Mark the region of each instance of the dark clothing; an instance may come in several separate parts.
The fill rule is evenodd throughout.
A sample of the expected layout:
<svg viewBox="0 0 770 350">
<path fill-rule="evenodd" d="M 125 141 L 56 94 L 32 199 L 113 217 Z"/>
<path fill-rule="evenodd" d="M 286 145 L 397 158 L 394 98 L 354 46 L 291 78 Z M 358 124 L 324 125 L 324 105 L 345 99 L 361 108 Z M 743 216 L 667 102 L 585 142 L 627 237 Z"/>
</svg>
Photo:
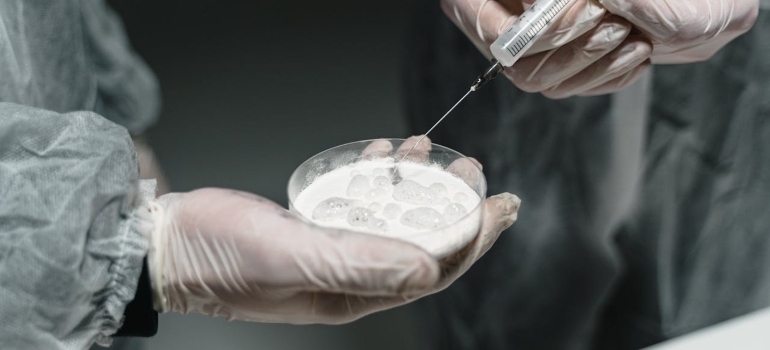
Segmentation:
<svg viewBox="0 0 770 350">
<path fill-rule="evenodd" d="M 490 193 L 511 192 L 523 199 L 518 221 L 471 271 L 447 290 L 424 302 L 435 310 L 435 349 L 638 349 L 770 305 L 770 39 L 770 12 L 761 10 L 755 27 L 703 63 L 654 67 L 649 79 L 617 95 L 556 100 L 522 92 L 502 76 L 471 95 L 431 135 L 433 141 L 479 159 L 484 164 Z M 408 112 L 413 134 L 424 133 L 466 90 L 488 63 L 464 35 L 447 19 L 433 2 L 416 2 L 419 9 L 406 64 Z"/>
</svg>

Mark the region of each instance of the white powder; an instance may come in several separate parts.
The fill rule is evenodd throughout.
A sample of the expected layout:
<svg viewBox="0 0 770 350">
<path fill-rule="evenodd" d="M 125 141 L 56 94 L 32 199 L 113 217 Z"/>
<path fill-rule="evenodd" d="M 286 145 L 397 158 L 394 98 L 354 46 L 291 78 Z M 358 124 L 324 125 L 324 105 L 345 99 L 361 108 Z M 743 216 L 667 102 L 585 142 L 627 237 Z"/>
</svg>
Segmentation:
<svg viewBox="0 0 770 350">
<path fill-rule="evenodd" d="M 311 221 L 319 225 L 358 231 L 402 239 L 416 244 L 437 256 L 443 256 L 459 248 L 474 237 L 479 228 L 481 213 L 479 206 L 481 199 L 477 193 L 461 179 L 437 166 L 405 162 L 399 166 L 399 175 L 403 178 L 396 186 L 392 184 L 391 171 L 394 159 L 384 158 L 375 160 L 365 160 L 339 168 L 318 177 L 299 194 L 292 203 L 292 209 Z"/>
</svg>

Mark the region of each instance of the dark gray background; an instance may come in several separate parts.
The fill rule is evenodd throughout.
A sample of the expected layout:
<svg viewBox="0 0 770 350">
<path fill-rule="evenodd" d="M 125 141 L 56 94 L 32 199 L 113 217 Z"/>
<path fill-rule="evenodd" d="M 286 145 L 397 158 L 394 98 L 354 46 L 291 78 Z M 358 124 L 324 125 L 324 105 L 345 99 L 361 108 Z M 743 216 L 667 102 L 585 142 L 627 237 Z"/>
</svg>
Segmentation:
<svg viewBox="0 0 770 350">
<path fill-rule="evenodd" d="M 132 43 L 160 79 L 164 102 L 161 120 L 148 133 L 174 191 L 184 191 L 207 186 L 229 187 L 255 192 L 286 206 L 286 184 L 293 169 L 313 154 L 342 143 L 370 138 L 407 136 L 402 108 L 400 73 L 404 38 L 408 16 L 408 0 L 376 2 L 335 0 L 242 1 L 112 0 L 112 4 L 123 18 Z M 420 324 L 414 317 L 414 306 L 373 315 L 353 324 L 335 327 L 271 325 L 224 321 L 196 315 L 161 315 L 159 334 L 149 342 L 149 349 L 420 349 Z"/>
</svg>

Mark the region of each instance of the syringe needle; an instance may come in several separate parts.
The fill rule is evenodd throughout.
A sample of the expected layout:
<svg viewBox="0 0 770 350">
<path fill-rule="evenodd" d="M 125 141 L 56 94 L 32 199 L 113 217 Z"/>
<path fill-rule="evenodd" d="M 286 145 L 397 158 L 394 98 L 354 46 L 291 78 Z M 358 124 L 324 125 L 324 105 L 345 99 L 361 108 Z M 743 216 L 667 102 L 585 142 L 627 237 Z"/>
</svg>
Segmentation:
<svg viewBox="0 0 770 350">
<path fill-rule="evenodd" d="M 393 172 L 394 173 L 396 172 L 398 167 L 406 158 L 433 129 L 437 126 L 472 92 L 476 89 L 472 88 L 462 96 L 455 105 L 454 105 L 434 124 L 426 133 L 421 136 L 418 140 L 411 148 L 401 159 L 395 166 Z"/>
</svg>

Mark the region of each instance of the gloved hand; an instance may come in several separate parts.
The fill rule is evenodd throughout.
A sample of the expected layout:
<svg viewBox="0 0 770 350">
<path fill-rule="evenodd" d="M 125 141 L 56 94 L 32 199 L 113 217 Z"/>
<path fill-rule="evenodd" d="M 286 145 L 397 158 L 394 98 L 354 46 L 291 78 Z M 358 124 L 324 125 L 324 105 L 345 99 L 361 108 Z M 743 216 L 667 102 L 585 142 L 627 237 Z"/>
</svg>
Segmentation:
<svg viewBox="0 0 770 350">
<path fill-rule="evenodd" d="M 652 64 L 669 64 L 688 63 L 706 60 L 733 39 L 749 30 L 753 25 L 758 15 L 759 0 L 598 0 L 608 11 L 624 18 L 641 31 L 653 43 Z"/>
<path fill-rule="evenodd" d="M 157 310 L 163 312 L 170 310 L 182 313 L 195 312 L 230 319 L 301 324 L 314 323 L 338 324 L 351 321 L 373 312 L 397 306 L 444 288 L 466 271 L 494 242 L 501 232 L 514 222 L 520 202 L 517 197 L 507 193 L 487 198 L 484 204 L 483 224 L 477 237 L 462 251 L 439 262 L 426 252 L 413 245 L 389 238 L 316 226 L 305 222 L 280 206 L 254 194 L 231 190 L 208 188 L 185 193 L 166 194 L 150 205 L 157 226 L 150 238 L 149 267 Z M 374 152 L 388 145 L 380 144 L 368 150 Z M 403 147 L 413 146 L 414 139 L 410 139 Z"/>
<path fill-rule="evenodd" d="M 653 63 L 688 63 L 707 59 L 728 42 L 749 29 L 754 22 L 758 9 L 758 2 L 754 0 L 575 0 L 558 21 L 527 52 L 527 56 L 503 72 L 514 84 L 524 91 L 539 92 L 550 98 L 563 98 L 575 95 L 593 95 L 610 93 L 621 90 L 633 82 Z M 488 46 L 503 33 L 534 0 L 441 0 L 442 8 L 449 17 L 474 43 L 490 59 Z"/>
</svg>

